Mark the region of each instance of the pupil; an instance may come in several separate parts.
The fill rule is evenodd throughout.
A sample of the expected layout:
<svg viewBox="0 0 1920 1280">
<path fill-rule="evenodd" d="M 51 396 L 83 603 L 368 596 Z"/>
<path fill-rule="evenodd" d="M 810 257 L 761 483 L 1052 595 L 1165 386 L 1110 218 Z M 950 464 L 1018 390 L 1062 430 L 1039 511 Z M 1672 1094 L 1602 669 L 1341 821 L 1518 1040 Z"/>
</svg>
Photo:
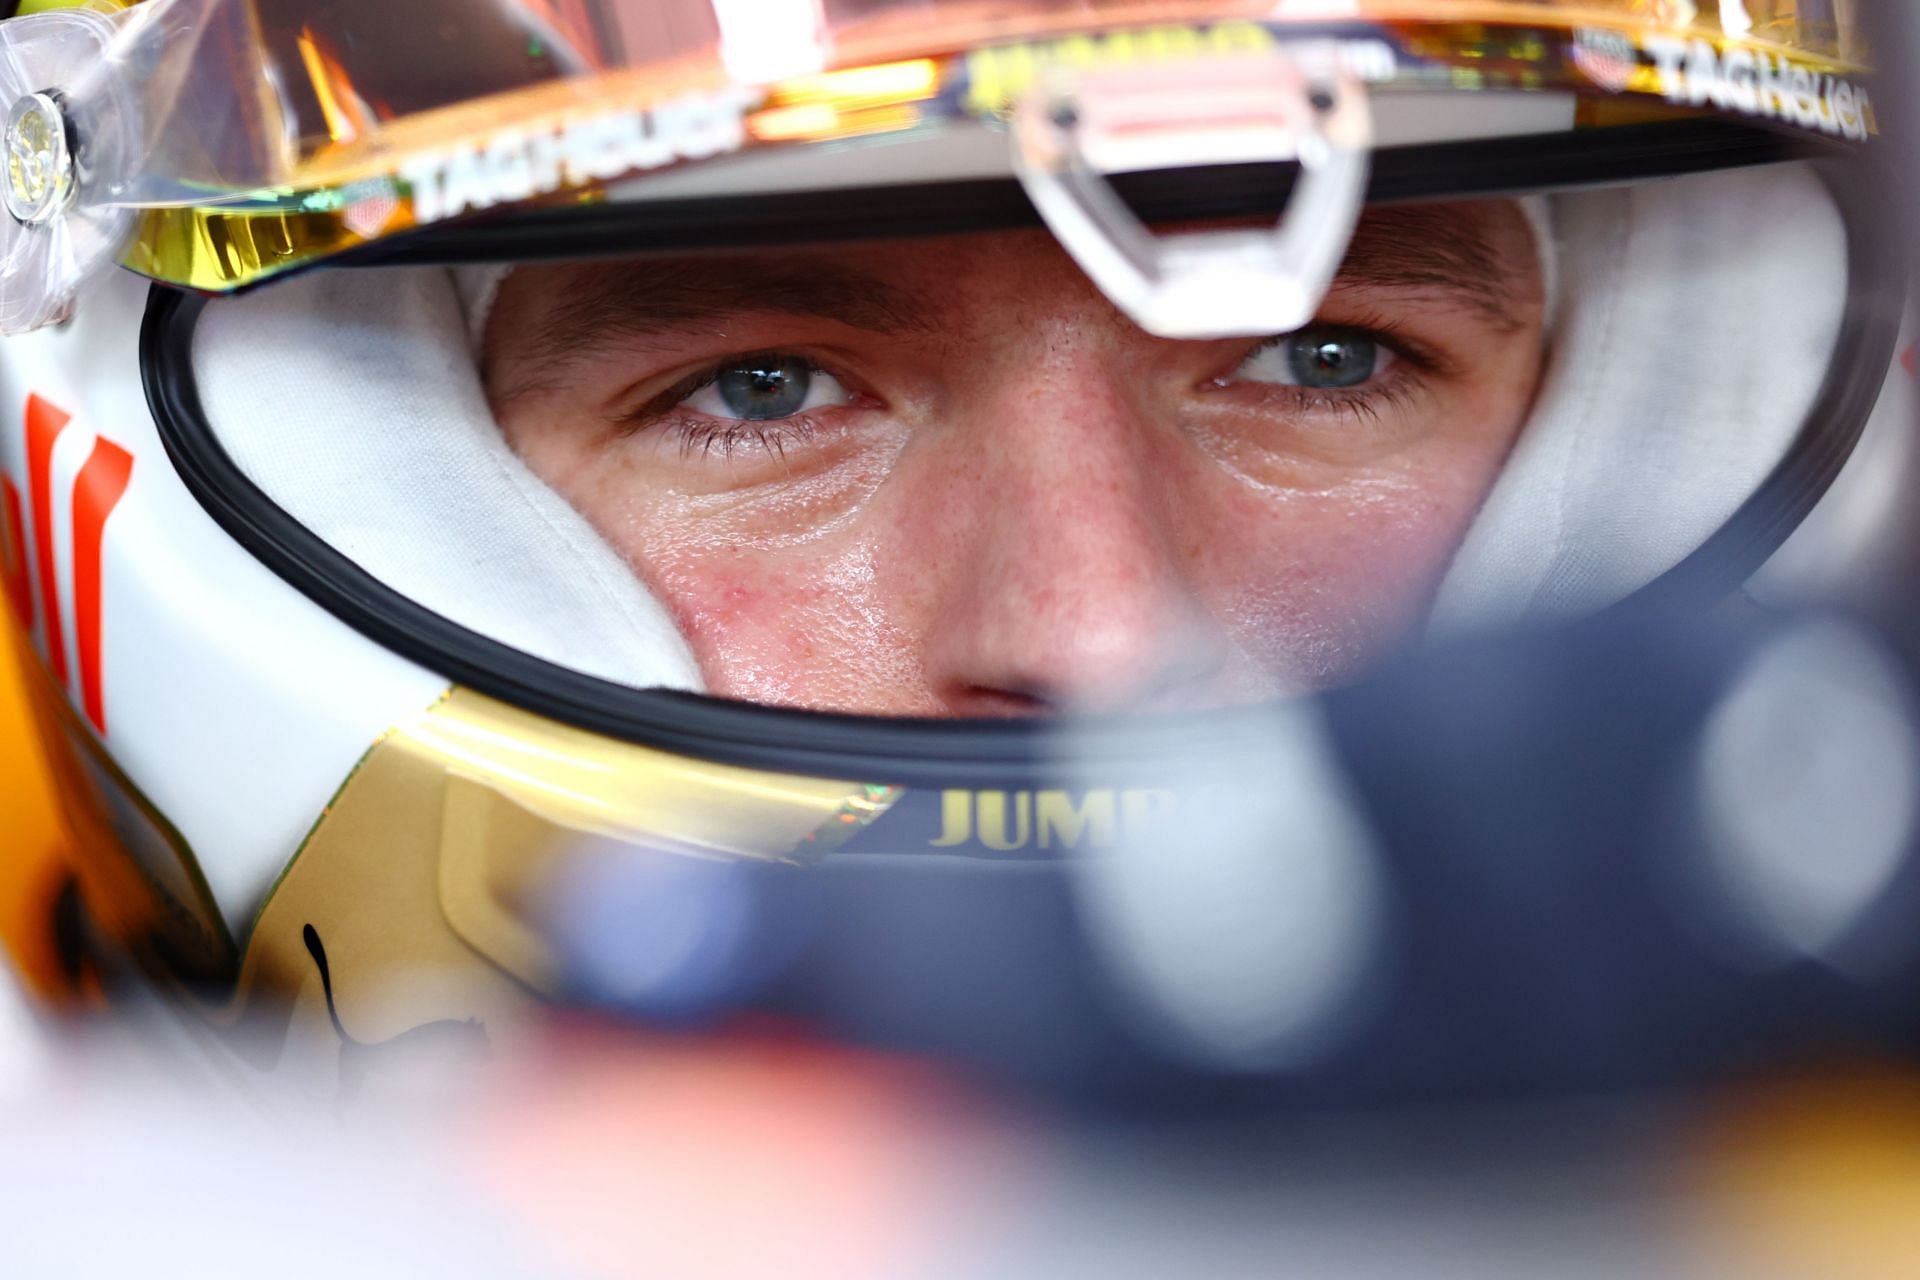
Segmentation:
<svg viewBox="0 0 1920 1280">
<path fill-rule="evenodd" d="M 722 371 L 716 380 L 720 399 L 730 413 L 744 420 L 769 420 L 791 416 L 805 405 L 811 381 L 811 370 L 805 361 L 795 358 L 758 357 Z"/>
<path fill-rule="evenodd" d="M 1290 351 L 1294 375 L 1301 385 L 1317 388 L 1345 388 L 1359 385 L 1372 377 L 1378 362 L 1378 345 L 1362 336 L 1309 330 L 1295 338 Z"/>
</svg>

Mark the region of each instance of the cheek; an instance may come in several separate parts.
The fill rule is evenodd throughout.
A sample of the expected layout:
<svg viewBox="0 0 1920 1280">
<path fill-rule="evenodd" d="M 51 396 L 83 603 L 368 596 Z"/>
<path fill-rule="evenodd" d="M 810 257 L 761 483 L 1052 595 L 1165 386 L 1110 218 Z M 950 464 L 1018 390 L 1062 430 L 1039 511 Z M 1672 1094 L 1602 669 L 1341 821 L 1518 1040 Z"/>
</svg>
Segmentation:
<svg viewBox="0 0 1920 1280">
<path fill-rule="evenodd" d="M 567 499 L 617 549 L 671 614 L 713 693 L 762 703 L 909 713 L 937 710 L 924 693 L 917 646 L 898 618 L 902 603 L 883 590 L 877 557 L 897 541 L 881 536 L 869 505 L 890 469 L 897 441 L 883 438 L 813 455 L 781 481 L 716 492 L 682 491 L 659 451 L 636 441 L 587 440 L 574 431 L 509 429 L 509 439 L 527 465 Z M 698 475 L 710 491 L 720 469 Z"/>
<path fill-rule="evenodd" d="M 1350 679 L 1419 629 L 1454 553 L 1505 456 L 1503 440 L 1435 445 L 1317 491 L 1277 493 L 1237 486 L 1230 498 L 1208 506 L 1214 517 L 1202 539 L 1198 578 L 1235 646 L 1286 688 L 1319 687 Z"/>
<path fill-rule="evenodd" d="M 925 694 L 918 643 L 904 618 L 908 606 L 888 579 L 882 560 L 895 546 L 869 508 L 867 484 L 800 486 L 774 502 L 719 505 L 655 497 L 623 519 L 618 542 L 690 643 L 712 693 L 769 704 L 904 714 L 937 710 Z"/>
<path fill-rule="evenodd" d="M 713 693 L 764 703 L 826 709 L 907 712 L 931 709 L 913 692 L 922 684 L 917 647 L 879 587 L 872 541 L 852 535 L 779 551 L 668 553 L 654 556 L 647 576 L 688 640 Z"/>
<path fill-rule="evenodd" d="M 1469 385 L 1456 387 L 1427 437 L 1413 447 L 1350 473 L 1326 489 L 1277 495 L 1242 489 L 1231 517 L 1214 530 L 1211 545 L 1235 548 L 1208 569 L 1219 586 L 1219 611 L 1241 648 L 1292 684 L 1323 686 L 1351 679 L 1420 631 L 1452 560 L 1524 426 L 1542 362 L 1539 344 L 1507 343 L 1499 361 Z"/>
<path fill-rule="evenodd" d="M 1287 460 L 1274 480 L 1243 469 L 1241 482 L 1213 486 L 1214 501 L 1185 503 L 1207 515 L 1193 543 L 1208 605 L 1228 631 L 1235 649 L 1285 688 L 1319 687 L 1352 679 L 1420 631 L 1453 556 L 1508 456 L 1533 400 L 1543 356 L 1536 332 L 1526 339 L 1487 341 L 1488 360 L 1471 375 L 1456 378 L 1414 409 L 1404 425 L 1409 443 L 1365 461 Z"/>
</svg>

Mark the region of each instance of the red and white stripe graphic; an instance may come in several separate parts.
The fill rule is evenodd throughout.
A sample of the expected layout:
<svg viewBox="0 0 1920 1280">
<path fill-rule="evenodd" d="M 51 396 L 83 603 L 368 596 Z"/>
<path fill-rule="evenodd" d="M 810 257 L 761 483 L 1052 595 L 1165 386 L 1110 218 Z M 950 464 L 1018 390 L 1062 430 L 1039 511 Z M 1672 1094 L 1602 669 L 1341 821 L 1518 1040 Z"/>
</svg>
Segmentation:
<svg viewBox="0 0 1920 1280">
<path fill-rule="evenodd" d="M 0 475 L 4 507 L 6 596 L 24 630 L 37 639 L 54 678 L 73 692 L 76 673 L 81 707 L 97 731 L 107 733 L 102 684 L 102 581 L 104 528 L 130 482 L 134 458 L 124 447 L 81 426 L 67 413 L 38 395 L 29 395 L 24 412 L 25 501 L 12 477 Z"/>
</svg>

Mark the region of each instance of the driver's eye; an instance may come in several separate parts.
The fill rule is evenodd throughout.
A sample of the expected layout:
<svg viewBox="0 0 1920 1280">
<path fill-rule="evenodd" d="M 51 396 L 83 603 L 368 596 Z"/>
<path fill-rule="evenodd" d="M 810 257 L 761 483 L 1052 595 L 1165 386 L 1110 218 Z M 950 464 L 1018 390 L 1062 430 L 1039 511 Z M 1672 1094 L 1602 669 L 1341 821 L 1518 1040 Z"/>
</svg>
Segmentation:
<svg viewBox="0 0 1920 1280">
<path fill-rule="evenodd" d="M 750 421 L 778 420 L 808 411 L 846 404 L 851 397 L 839 380 L 804 358 L 773 353 L 734 358 L 714 368 L 708 378 L 681 402 L 684 408 L 716 418 Z"/>
<path fill-rule="evenodd" d="M 1362 386 L 1382 374 L 1397 358 L 1386 345 L 1363 331 L 1335 326 L 1316 325 L 1270 339 L 1250 355 L 1234 373 L 1231 379 L 1326 390 L 1348 389 Z"/>
</svg>

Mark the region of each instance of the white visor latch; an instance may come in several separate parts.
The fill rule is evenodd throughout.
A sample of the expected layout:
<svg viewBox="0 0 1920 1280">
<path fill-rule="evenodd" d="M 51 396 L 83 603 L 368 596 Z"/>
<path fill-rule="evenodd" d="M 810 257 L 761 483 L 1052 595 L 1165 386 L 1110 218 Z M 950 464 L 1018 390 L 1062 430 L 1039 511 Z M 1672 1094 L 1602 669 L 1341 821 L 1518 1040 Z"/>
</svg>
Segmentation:
<svg viewBox="0 0 1920 1280">
<path fill-rule="evenodd" d="M 82 285 L 114 262 L 134 225 L 134 211 L 116 205 L 115 192 L 140 154 L 128 141 L 134 115 L 128 108 L 131 91 L 122 78 L 122 47 L 114 42 L 143 28 L 169 34 L 174 28 L 128 9 L 116 17 L 88 8 L 54 8 L 0 21 L 0 112 L 4 112 L 0 151 L 0 335 L 22 334 L 65 319 Z M 140 8 L 164 14 L 164 0 Z"/>
<path fill-rule="evenodd" d="M 1059 68 L 1016 108 L 1012 121 L 1014 166 L 1041 217 L 1094 283 L 1143 329 L 1158 336 L 1187 339 L 1266 335 L 1291 331 L 1311 322 L 1344 257 L 1365 201 L 1372 144 L 1372 118 L 1365 84 L 1341 66 L 1335 46 L 1312 43 L 1273 53 L 1202 61 L 1083 70 Z M 1279 223 L 1269 229 L 1154 234 L 1129 209 L 1107 179 L 1113 174 L 1179 167 L 1292 161 L 1300 170 Z"/>
<path fill-rule="evenodd" d="M 63 209 L 73 194 L 74 166 L 67 140 L 67 124 L 57 99 L 51 94 L 34 92 L 16 100 L 7 114 L 5 129 L 5 179 L 0 189 L 8 213 L 24 225 L 43 223 Z"/>
</svg>

